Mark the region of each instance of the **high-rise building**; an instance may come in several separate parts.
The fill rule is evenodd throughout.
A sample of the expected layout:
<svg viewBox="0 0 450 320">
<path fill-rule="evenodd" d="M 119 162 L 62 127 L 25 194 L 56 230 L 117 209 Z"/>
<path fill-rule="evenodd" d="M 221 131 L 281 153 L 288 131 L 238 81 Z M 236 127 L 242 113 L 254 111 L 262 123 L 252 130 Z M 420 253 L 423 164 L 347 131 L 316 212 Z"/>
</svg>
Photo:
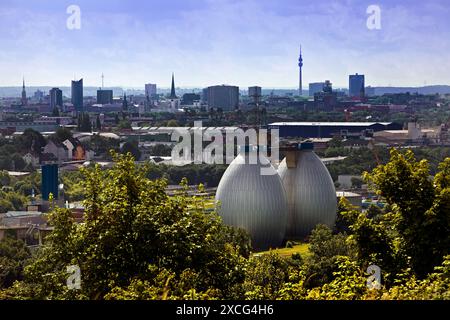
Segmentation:
<svg viewBox="0 0 450 320">
<path fill-rule="evenodd" d="M 72 81 L 71 86 L 71 101 L 76 111 L 81 112 L 83 111 L 83 79 L 78 80 L 80 81 Z"/>
<path fill-rule="evenodd" d="M 97 104 L 112 104 L 113 100 L 113 90 L 110 90 L 100 89 L 98 90 L 97 91 Z"/>
<path fill-rule="evenodd" d="M 252 101 L 255 105 L 259 104 L 261 99 L 262 93 L 262 88 L 258 86 L 253 86 L 248 88 L 248 94 Z"/>
<path fill-rule="evenodd" d="M 315 83 L 309 83 L 309 96 L 312 97 L 313 97 L 315 93 L 322 92 L 325 84 L 324 82 L 317 82 Z"/>
<path fill-rule="evenodd" d="M 157 91 L 157 86 L 158 85 L 149 83 L 150 84 L 145 84 L 145 95 L 150 99 L 152 99 L 155 95 L 156 97 Z"/>
<path fill-rule="evenodd" d="M 23 79 L 23 84 L 21 96 L 21 102 L 22 106 L 26 106 L 28 103 L 25 89 L 25 85 L 24 78 Z"/>
<path fill-rule="evenodd" d="M 349 75 L 349 96 L 352 97 L 364 97 L 365 95 L 365 79 L 364 75 L 360 75 L 357 73 L 354 75 Z"/>
<path fill-rule="evenodd" d="M 221 85 L 211 86 L 207 88 L 207 101 L 209 108 L 221 108 L 225 111 L 231 111 L 239 107 L 239 87 L 235 86 Z"/>
<path fill-rule="evenodd" d="M 302 73 L 303 61 L 302 57 L 301 46 L 300 47 L 300 52 L 298 61 L 299 71 L 299 96 L 302 96 Z"/>
<path fill-rule="evenodd" d="M 53 88 L 49 91 L 50 105 L 51 110 L 52 110 L 56 107 L 62 108 L 63 104 L 62 91 L 58 88 Z"/>
</svg>

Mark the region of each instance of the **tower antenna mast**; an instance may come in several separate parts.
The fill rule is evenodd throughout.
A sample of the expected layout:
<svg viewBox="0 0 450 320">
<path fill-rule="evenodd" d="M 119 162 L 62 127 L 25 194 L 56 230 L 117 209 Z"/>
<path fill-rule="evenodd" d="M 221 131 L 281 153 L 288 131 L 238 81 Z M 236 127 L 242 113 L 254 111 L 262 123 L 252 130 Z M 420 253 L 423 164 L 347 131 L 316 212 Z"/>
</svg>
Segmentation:
<svg viewBox="0 0 450 320">
<path fill-rule="evenodd" d="M 302 71 L 303 61 L 302 57 L 301 44 L 300 46 L 300 52 L 298 61 L 299 71 L 299 96 L 302 96 Z"/>
</svg>

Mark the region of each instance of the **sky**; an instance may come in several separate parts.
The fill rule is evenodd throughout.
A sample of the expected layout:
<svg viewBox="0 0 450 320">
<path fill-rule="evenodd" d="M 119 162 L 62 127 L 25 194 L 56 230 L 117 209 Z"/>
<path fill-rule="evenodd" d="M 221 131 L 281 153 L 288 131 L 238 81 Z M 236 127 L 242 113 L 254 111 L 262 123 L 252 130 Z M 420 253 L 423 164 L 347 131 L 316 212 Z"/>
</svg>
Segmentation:
<svg viewBox="0 0 450 320">
<path fill-rule="evenodd" d="M 310 82 L 332 81 L 334 87 L 348 87 L 348 74 L 365 74 L 366 85 L 379 86 L 418 86 L 450 83 L 450 5 L 447 0 L 369 0 L 323 0 L 313 1 L 291 0 L 24 0 L 0 0 L 0 86 L 21 86 L 23 76 L 29 86 L 69 86 L 72 79 L 83 78 L 85 86 L 100 86 L 102 72 L 106 86 L 120 86 L 126 88 L 143 88 L 145 83 L 155 83 L 160 87 L 169 87 L 173 71 L 177 87 L 201 87 L 220 84 L 230 84 L 242 87 L 257 85 L 267 88 L 294 88 L 298 86 L 298 57 L 300 44 L 303 52 L 303 89 Z M 67 29 L 68 14 L 66 8 L 76 4 L 80 9 L 81 29 Z M 368 29 L 368 5 L 377 5 L 380 9 L 381 29 Z"/>
</svg>

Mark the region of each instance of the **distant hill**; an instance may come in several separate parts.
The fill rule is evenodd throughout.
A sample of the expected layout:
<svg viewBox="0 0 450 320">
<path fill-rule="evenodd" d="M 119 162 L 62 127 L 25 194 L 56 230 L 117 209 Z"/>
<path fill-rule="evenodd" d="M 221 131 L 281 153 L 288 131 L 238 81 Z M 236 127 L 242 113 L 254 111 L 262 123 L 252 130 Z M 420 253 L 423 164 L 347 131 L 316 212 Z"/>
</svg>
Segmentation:
<svg viewBox="0 0 450 320">
<path fill-rule="evenodd" d="M 414 87 L 372 87 L 375 91 L 375 95 L 391 94 L 404 93 L 408 92 L 412 93 L 425 94 L 450 94 L 450 86 L 446 85 L 430 85 L 432 86 Z"/>
</svg>

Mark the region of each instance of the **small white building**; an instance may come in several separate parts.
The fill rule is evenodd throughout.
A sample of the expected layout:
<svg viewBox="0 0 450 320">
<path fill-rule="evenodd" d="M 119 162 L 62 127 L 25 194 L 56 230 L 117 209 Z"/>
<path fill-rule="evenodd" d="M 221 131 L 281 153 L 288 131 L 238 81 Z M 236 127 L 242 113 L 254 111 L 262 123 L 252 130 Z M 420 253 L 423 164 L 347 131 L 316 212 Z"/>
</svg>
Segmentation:
<svg viewBox="0 0 450 320">
<path fill-rule="evenodd" d="M 47 153 L 52 154 L 54 155 L 58 162 L 63 162 L 68 160 L 68 150 L 66 146 L 64 144 L 49 140 L 49 141 L 44 148 L 44 149 L 43 153 Z"/>
</svg>

